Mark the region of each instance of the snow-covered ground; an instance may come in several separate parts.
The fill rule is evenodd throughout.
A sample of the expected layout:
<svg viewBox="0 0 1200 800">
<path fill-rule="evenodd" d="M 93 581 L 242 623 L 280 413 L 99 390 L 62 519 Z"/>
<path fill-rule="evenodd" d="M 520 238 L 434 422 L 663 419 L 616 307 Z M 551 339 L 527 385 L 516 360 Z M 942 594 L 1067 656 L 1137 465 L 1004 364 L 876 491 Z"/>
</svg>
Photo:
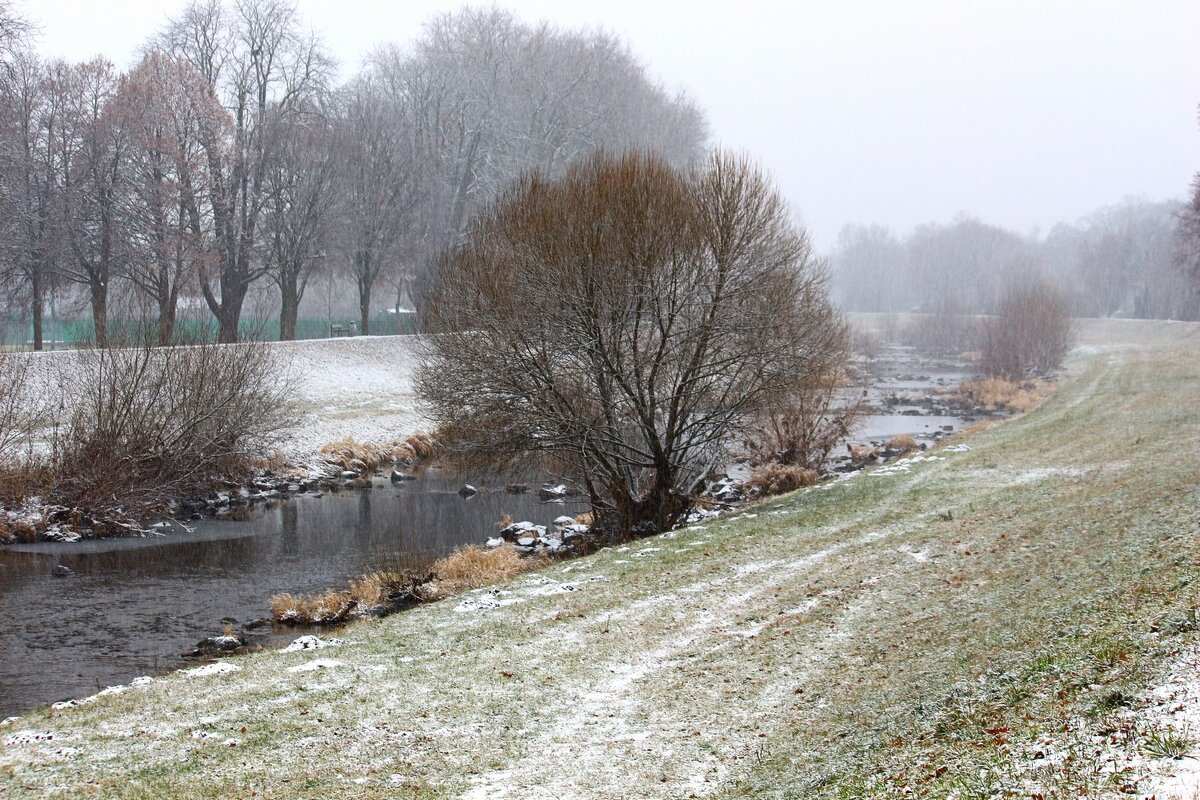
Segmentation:
<svg viewBox="0 0 1200 800">
<path fill-rule="evenodd" d="M 299 417 L 297 426 L 287 433 L 282 449 L 290 457 L 307 460 L 325 444 L 347 438 L 376 443 L 391 442 L 428 427 L 419 411 L 413 385 L 417 339 L 411 336 L 362 336 L 344 338 L 275 343 L 271 347 L 280 354 L 292 384 Z"/>
</svg>

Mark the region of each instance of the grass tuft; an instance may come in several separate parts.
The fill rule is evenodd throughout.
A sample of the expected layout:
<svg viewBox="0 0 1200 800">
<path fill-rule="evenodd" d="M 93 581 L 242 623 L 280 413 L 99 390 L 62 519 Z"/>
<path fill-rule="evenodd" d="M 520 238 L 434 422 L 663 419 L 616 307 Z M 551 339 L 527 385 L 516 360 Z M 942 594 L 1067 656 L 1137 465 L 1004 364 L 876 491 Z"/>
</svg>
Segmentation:
<svg viewBox="0 0 1200 800">
<path fill-rule="evenodd" d="M 509 580 L 522 573 L 545 566 L 550 562 L 542 556 L 522 556 L 513 546 L 505 545 L 497 548 L 485 549 L 472 545 L 458 549 L 450 555 L 435 562 L 431 568 L 437 583 L 439 597 L 446 597 L 463 591 L 482 587 Z"/>
<path fill-rule="evenodd" d="M 918 449 L 919 445 L 913 436 L 906 434 L 902 434 L 888 439 L 885 444 L 886 448 L 899 451 L 902 453 L 907 453 L 912 452 Z"/>
<path fill-rule="evenodd" d="M 816 470 L 798 466 L 773 463 L 756 468 L 751 474 L 745 485 L 752 491 L 757 491 L 759 496 L 766 497 L 790 492 L 800 488 L 814 485 L 820 476 Z"/>
</svg>

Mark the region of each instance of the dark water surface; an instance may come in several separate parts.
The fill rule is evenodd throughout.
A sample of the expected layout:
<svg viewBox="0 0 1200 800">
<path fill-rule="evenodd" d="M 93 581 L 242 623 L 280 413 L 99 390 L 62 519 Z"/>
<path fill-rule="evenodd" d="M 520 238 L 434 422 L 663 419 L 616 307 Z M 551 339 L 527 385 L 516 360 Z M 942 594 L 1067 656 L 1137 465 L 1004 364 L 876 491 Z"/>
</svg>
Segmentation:
<svg viewBox="0 0 1200 800">
<path fill-rule="evenodd" d="M 182 655 L 204 637 L 221 633 L 225 616 L 244 622 L 267 616 L 269 597 L 280 592 L 307 593 L 344 585 L 365 571 L 388 566 L 423 566 L 463 544 L 479 543 L 495 533 L 494 523 L 504 514 L 542 524 L 585 509 L 576 503 L 540 503 L 535 493 L 516 495 L 480 485 L 480 494 L 465 499 L 456 494 L 463 481 L 428 470 L 415 481 L 394 484 L 377 478 L 373 489 L 329 492 L 320 497 L 303 495 L 247 509 L 244 520 L 206 519 L 158 537 L 59 544 L 18 545 L 0 549 L 0 718 L 54 702 L 89 695 L 104 687 L 186 665 Z M 286 643 L 305 631 L 295 628 L 267 628 L 252 640 L 267 645 Z M 68 566 L 75 574 L 62 578 L 51 575 L 56 564 Z"/>
</svg>

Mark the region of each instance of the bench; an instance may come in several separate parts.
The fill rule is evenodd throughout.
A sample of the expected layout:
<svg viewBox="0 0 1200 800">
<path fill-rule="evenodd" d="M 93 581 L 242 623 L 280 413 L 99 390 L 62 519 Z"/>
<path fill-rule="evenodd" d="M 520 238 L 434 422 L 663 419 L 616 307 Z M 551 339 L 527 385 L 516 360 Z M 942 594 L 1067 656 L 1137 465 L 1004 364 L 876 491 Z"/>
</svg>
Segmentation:
<svg viewBox="0 0 1200 800">
<path fill-rule="evenodd" d="M 357 329 L 357 323 L 352 322 L 347 325 L 336 323 L 331 323 L 330 328 L 330 337 L 347 336 L 351 336 L 356 335 Z"/>
</svg>

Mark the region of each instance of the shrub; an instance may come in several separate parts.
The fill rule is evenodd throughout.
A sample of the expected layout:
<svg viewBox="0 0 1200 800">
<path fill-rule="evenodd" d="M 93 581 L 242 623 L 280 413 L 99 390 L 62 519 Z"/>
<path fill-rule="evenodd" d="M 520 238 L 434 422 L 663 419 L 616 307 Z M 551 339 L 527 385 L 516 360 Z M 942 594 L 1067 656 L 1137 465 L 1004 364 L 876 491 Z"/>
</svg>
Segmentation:
<svg viewBox="0 0 1200 800">
<path fill-rule="evenodd" d="M 1060 367 L 1070 347 L 1072 336 L 1071 322 L 1065 299 L 1055 290 L 1042 282 L 1013 286 L 1003 296 L 995 316 L 988 319 L 984 326 L 981 365 L 985 375 L 1017 382 L 1032 374 L 1047 373 Z"/>
<path fill-rule="evenodd" d="M 816 470 L 799 466 L 771 463 L 754 469 L 746 483 L 747 488 L 763 497 L 786 493 L 803 487 L 815 485 L 820 475 Z"/>
<path fill-rule="evenodd" d="M 242 480 L 249 476 L 253 457 L 269 448 L 277 433 L 289 424 L 286 375 L 265 344 L 219 345 L 209 343 L 177 347 L 156 347 L 146 344 L 128 348 L 100 348 L 80 352 L 74 373 L 65 375 L 64 397 L 73 389 L 79 398 L 55 432 L 50 460 L 53 475 L 46 499 L 66 508 L 71 522 L 100 529 L 126 526 L 185 497 L 206 493 L 219 480 Z"/>
<path fill-rule="evenodd" d="M 865 393 L 847 392 L 845 388 L 849 381 L 841 369 L 847 358 L 846 341 L 844 337 L 839 343 L 827 349 L 825 356 L 830 368 L 799 382 L 788 392 L 779 396 L 758 416 L 754 429 L 743 438 L 743 453 L 752 465 L 775 463 L 821 470 L 835 447 L 850 435 L 860 422 L 865 410 Z"/>
</svg>

